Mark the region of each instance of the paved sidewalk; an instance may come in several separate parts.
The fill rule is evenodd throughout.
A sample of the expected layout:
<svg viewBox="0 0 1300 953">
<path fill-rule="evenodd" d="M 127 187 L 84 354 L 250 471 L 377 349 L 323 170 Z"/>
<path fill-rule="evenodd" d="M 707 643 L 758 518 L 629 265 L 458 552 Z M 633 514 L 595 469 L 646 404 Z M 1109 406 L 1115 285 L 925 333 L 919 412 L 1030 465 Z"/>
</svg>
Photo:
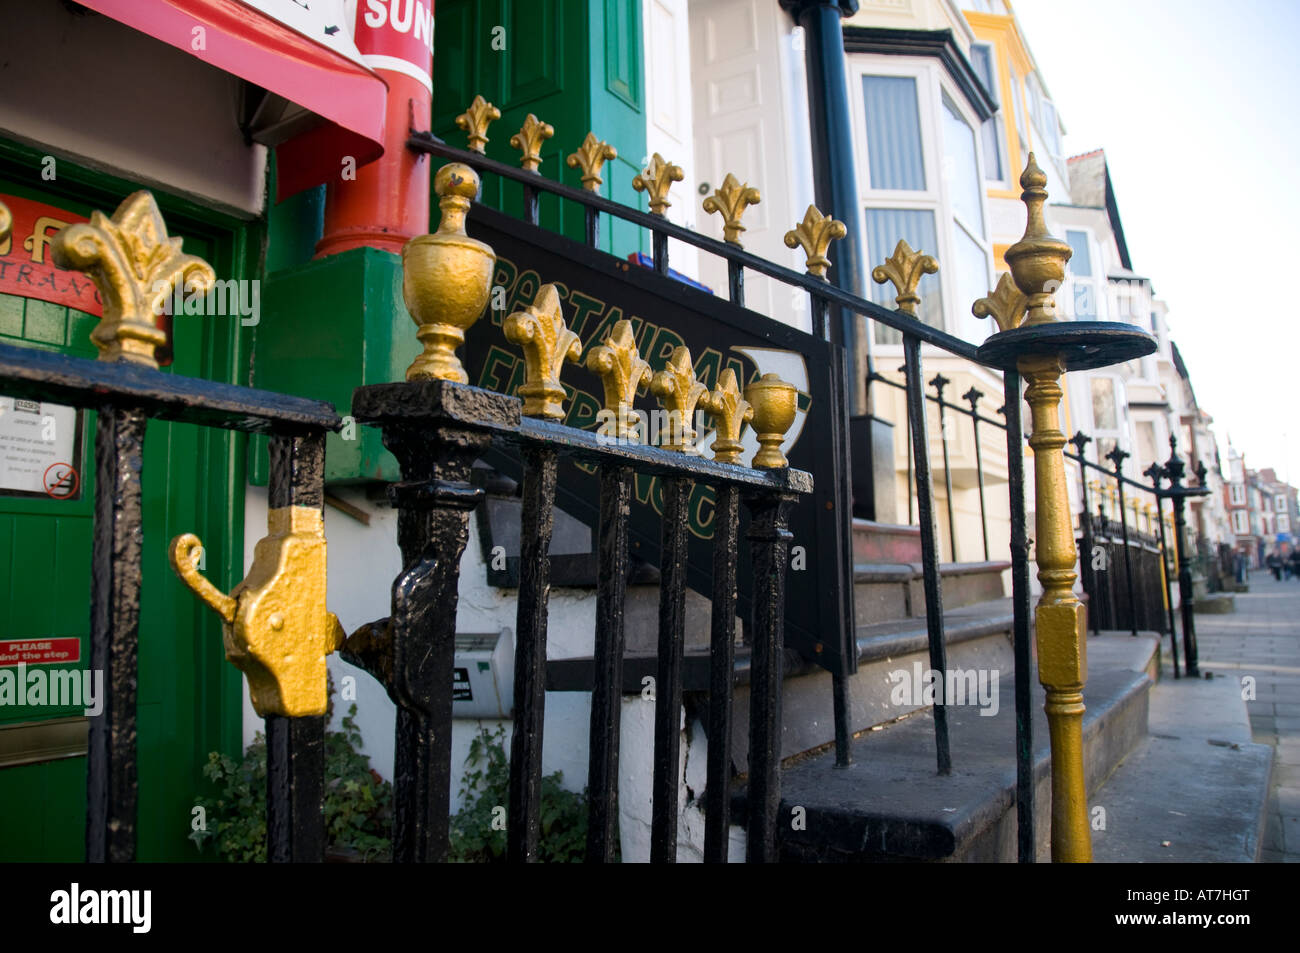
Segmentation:
<svg viewBox="0 0 1300 953">
<path fill-rule="evenodd" d="M 1255 679 L 1253 700 L 1247 701 L 1254 741 L 1274 746 L 1273 778 L 1261 855 L 1263 862 L 1300 862 L 1300 579 L 1276 580 L 1268 571 L 1255 571 L 1250 578 L 1250 592 L 1235 594 L 1236 612 L 1222 615 L 1197 614 L 1196 621 L 1200 671 Z"/>
</svg>

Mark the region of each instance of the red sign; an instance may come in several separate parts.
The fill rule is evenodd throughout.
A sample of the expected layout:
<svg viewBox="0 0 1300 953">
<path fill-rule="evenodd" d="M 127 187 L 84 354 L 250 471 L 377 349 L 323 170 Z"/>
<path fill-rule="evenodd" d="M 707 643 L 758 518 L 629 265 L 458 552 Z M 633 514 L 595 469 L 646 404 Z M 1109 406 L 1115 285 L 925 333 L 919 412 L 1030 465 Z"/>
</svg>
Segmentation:
<svg viewBox="0 0 1300 953">
<path fill-rule="evenodd" d="M 98 316 L 102 315 L 102 304 L 93 282 L 84 273 L 62 270 L 51 261 L 50 242 L 56 232 L 67 225 L 87 221 L 83 216 L 22 198 L 0 194 L 0 200 L 9 208 L 13 218 L 11 235 L 0 242 L 0 293 L 44 300 Z"/>
<path fill-rule="evenodd" d="M 414 77 L 432 91 L 431 69 L 433 44 L 434 0 L 362 0 L 358 3 L 354 41 L 366 64 L 374 70 L 386 69 Z"/>
<path fill-rule="evenodd" d="M 81 639 L 73 637 L 20 640 L 0 640 L 0 667 L 13 667 L 18 665 L 65 664 L 78 663 L 80 659 Z"/>
<path fill-rule="evenodd" d="M 43 486 L 46 494 L 55 499 L 67 499 L 76 494 L 79 484 L 79 479 L 76 469 L 67 463 L 61 462 L 50 465 L 45 471 L 43 477 Z"/>
</svg>

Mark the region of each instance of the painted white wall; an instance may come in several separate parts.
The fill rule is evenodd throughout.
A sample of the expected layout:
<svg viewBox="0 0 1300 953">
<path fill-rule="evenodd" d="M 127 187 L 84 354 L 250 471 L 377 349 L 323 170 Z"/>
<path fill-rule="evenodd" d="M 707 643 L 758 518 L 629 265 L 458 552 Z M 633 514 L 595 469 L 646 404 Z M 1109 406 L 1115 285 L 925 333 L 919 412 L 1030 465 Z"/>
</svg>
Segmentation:
<svg viewBox="0 0 1300 953">
<path fill-rule="evenodd" d="M 5 3 L 0 40 L 0 133 L 98 170 L 126 177 L 146 187 L 158 187 L 248 218 L 263 209 L 267 149 L 246 144 L 236 122 L 237 79 L 193 56 L 97 13 L 75 14 L 60 2 Z M 41 43 L 28 42 L 33 35 L 43 38 Z"/>
</svg>

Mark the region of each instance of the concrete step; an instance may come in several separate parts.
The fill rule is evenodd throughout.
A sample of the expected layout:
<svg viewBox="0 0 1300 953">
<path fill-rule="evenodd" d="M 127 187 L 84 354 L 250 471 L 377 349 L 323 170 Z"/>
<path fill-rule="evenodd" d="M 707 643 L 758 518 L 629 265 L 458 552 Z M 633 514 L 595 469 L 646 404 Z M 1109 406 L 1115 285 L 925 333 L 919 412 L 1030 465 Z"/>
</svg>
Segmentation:
<svg viewBox="0 0 1300 953">
<path fill-rule="evenodd" d="M 906 617 L 923 618 L 925 614 L 924 581 L 922 563 L 876 563 L 857 563 L 854 570 L 855 600 L 855 625 L 862 626 Z M 941 587 L 945 612 L 965 606 L 1003 598 L 1006 594 L 1003 578 L 1010 566 L 1009 562 L 944 563 L 940 565 Z"/>
<path fill-rule="evenodd" d="M 863 519 L 855 518 L 852 526 L 854 563 L 907 563 L 920 562 L 922 558 L 919 526 L 881 523 Z"/>
<path fill-rule="evenodd" d="M 999 670 L 997 705 L 948 707 L 953 773 L 941 778 L 936 771 L 932 707 L 858 735 L 853 744 L 853 765 L 837 769 L 832 750 L 789 762 L 782 776 L 782 817 L 791 817 L 795 808 L 803 808 L 804 830 L 780 828 L 778 836 L 783 859 L 795 861 L 1015 861 L 1016 854 L 1014 678 L 1009 658 Z M 1106 634 L 1089 640 L 1089 672 L 1083 728 L 1086 786 L 1091 796 L 1146 733 L 1151 661 L 1159 653 L 1157 637 Z M 1033 734 L 1036 833 L 1039 852 L 1045 855 L 1050 835 L 1050 754 L 1042 691 L 1034 675 Z M 956 651 L 950 651 L 950 668 L 969 667 Z"/>
<path fill-rule="evenodd" d="M 1150 695 L 1149 735 L 1125 758 L 1089 803 L 1104 808 L 1105 827 L 1092 833 L 1095 861 L 1131 863 L 1189 862 L 1250 863 L 1259 861 L 1273 756 L 1272 746 L 1253 743 L 1246 705 L 1236 678 L 1173 679 L 1167 671 Z"/>
</svg>

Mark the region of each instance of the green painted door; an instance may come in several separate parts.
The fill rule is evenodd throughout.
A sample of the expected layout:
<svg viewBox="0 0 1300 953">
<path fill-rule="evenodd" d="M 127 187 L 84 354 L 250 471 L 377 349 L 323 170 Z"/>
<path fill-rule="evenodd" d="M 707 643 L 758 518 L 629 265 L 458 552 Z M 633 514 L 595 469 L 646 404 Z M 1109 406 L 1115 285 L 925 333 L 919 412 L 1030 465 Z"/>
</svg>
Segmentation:
<svg viewBox="0 0 1300 953">
<path fill-rule="evenodd" d="M 244 437 L 228 432 L 154 421 L 147 427 L 143 486 L 144 550 L 139 659 L 138 732 L 139 810 L 138 855 L 141 860 L 192 860 L 198 856 L 190 841 L 190 810 L 209 750 L 239 751 L 241 700 L 237 674 L 224 662 L 219 623 L 178 582 L 167 563 L 166 544 L 176 534 L 192 530 L 204 540 L 207 576 L 227 591 L 237 582 L 243 560 Z M 84 669 L 88 666 L 95 413 L 84 411 L 74 438 L 79 491 L 65 499 L 0 492 L 0 645 L 49 642 L 58 647 L 80 644 L 76 666 L 46 665 L 41 670 Z M 12 700 L 0 708 L 0 861 L 83 859 L 86 773 L 84 708 L 18 705 Z M 29 170 L 40 168 L 22 148 L 0 142 L 0 193 L 85 215 L 97 208 L 109 213 L 136 186 L 60 165 L 58 185 L 42 183 Z M 237 317 L 177 316 L 172 329 L 174 359 L 167 372 L 239 383 L 246 377 L 245 335 Z M 0 341 L 93 358 L 89 335 L 97 318 L 78 310 L 20 294 L 0 294 Z M 205 257 L 223 278 L 253 274 L 247 233 L 254 228 L 156 194 L 172 235 L 184 237 L 184 250 Z M 33 254 L 17 227 L 0 267 L 20 268 Z M 26 411 L 61 419 L 49 405 Z"/>
</svg>

